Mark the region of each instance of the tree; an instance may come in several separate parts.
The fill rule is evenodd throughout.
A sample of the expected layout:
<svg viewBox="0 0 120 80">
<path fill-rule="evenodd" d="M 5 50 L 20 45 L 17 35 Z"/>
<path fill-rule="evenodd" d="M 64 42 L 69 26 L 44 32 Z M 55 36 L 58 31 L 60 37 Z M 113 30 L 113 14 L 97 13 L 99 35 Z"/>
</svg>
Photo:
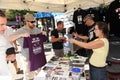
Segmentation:
<svg viewBox="0 0 120 80">
<path fill-rule="evenodd" d="M 16 16 L 18 13 L 21 17 L 23 21 L 23 18 L 26 13 L 30 13 L 34 14 L 35 12 L 34 11 L 22 10 L 16 10 L 8 9 L 10 10 L 6 10 L 6 15 L 8 19 L 8 21 L 15 21 L 16 20 Z"/>
</svg>

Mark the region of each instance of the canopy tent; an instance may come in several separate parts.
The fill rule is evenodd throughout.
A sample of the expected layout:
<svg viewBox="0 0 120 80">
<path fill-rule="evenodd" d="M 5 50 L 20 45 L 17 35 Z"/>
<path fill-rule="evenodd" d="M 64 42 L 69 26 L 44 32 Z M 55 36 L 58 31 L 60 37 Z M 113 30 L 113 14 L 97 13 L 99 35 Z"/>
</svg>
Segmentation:
<svg viewBox="0 0 120 80">
<path fill-rule="evenodd" d="M 46 12 L 65 12 L 70 10 L 73 9 L 80 7 L 84 9 L 86 8 L 98 6 L 101 4 L 110 4 L 112 0 L 0 0 L 0 8 L 3 9 L 12 9 L 27 10 L 35 11 Z"/>
</svg>

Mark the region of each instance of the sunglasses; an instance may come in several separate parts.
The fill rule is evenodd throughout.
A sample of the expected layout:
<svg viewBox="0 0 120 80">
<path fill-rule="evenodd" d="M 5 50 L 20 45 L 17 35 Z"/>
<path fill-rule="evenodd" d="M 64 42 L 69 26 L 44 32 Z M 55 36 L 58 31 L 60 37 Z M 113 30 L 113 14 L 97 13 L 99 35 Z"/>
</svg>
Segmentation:
<svg viewBox="0 0 120 80">
<path fill-rule="evenodd" d="M 29 21 L 27 22 L 34 23 L 35 23 L 35 21 Z"/>
</svg>

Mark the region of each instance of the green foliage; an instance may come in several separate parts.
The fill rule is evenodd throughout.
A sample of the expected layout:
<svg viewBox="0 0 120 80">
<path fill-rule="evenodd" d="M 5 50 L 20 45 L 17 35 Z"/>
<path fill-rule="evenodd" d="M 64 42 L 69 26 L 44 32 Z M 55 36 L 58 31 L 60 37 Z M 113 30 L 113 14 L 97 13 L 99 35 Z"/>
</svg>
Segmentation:
<svg viewBox="0 0 120 80">
<path fill-rule="evenodd" d="M 34 11 L 22 10 L 16 10 L 8 9 L 10 10 L 6 10 L 6 15 L 8 19 L 8 21 L 15 21 L 16 19 L 16 15 L 20 15 L 23 21 L 23 19 L 25 14 L 28 13 L 34 14 Z"/>
</svg>

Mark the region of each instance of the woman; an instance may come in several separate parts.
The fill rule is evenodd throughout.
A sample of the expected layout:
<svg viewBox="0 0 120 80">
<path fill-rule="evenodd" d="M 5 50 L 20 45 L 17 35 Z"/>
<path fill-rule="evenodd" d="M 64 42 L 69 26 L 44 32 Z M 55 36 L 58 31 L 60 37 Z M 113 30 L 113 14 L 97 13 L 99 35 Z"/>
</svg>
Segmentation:
<svg viewBox="0 0 120 80">
<path fill-rule="evenodd" d="M 89 80 L 105 80 L 106 74 L 106 58 L 108 54 L 109 44 L 107 37 L 108 39 L 108 33 L 109 33 L 108 29 L 108 25 L 106 23 L 102 22 L 96 22 L 95 27 L 95 31 L 94 29 L 95 34 L 98 38 L 93 41 L 87 43 L 78 41 L 74 39 L 69 39 L 70 42 L 75 44 L 81 47 L 88 49 L 92 49 L 93 51 L 92 57 L 91 55 L 89 62 L 90 64 L 90 75 L 91 79 Z"/>
</svg>

